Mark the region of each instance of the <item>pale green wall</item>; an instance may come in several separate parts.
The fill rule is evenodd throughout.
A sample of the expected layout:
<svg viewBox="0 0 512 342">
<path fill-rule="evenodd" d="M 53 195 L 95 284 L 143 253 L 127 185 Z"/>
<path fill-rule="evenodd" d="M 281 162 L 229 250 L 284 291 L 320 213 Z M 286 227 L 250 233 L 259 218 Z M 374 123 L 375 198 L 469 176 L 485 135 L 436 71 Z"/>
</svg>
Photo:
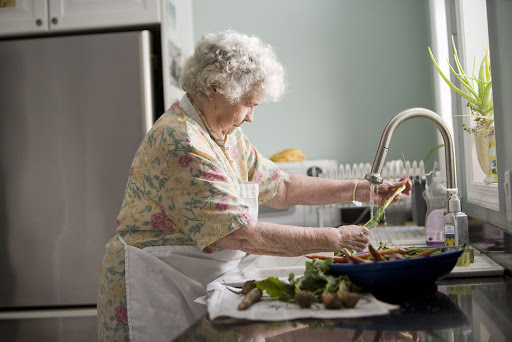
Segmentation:
<svg viewBox="0 0 512 342">
<path fill-rule="evenodd" d="M 428 8 L 428 0 L 262 0 L 258 1 L 240 0 L 193 0 L 194 36 L 196 40 L 205 33 L 228 29 L 256 35 L 274 47 L 289 76 L 289 91 L 281 102 L 264 104 L 256 110 L 254 123 L 244 125 L 244 130 L 253 144 L 266 156 L 290 147 L 300 148 L 308 159 L 336 159 L 342 163 L 372 162 L 385 124 L 398 112 L 411 107 L 434 109 L 434 101 L 431 63 L 426 50 L 430 43 Z M 436 143 L 435 130 L 426 120 L 414 119 L 397 128 L 387 160 L 402 158 L 403 151 L 410 160 L 422 160 Z"/>
</svg>

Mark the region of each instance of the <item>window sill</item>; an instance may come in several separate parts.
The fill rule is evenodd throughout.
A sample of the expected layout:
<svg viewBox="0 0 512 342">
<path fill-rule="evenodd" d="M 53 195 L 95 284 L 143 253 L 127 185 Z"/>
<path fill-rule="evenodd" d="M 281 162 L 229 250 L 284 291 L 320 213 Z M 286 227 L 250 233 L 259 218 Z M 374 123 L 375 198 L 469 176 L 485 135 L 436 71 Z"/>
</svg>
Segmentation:
<svg viewBox="0 0 512 342">
<path fill-rule="evenodd" d="M 471 183 L 468 187 L 468 197 L 467 202 L 484 207 L 492 210 L 499 211 L 499 204 L 498 183 L 487 184 L 483 183 Z"/>
</svg>

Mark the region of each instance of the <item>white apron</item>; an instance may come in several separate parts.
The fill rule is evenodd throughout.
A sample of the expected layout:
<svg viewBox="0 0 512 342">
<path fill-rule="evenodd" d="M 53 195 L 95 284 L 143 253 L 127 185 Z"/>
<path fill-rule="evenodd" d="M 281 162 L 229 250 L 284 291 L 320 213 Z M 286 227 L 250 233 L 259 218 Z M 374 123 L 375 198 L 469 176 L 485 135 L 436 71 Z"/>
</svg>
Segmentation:
<svg viewBox="0 0 512 342">
<path fill-rule="evenodd" d="M 131 342 L 150 341 L 154 342 L 165 341 L 172 341 L 197 320 L 206 314 L 206 307 L 202 304 L 195 303 L 194 299 L 206 295 L 206 285 L 223 274 L 236 268 L 245 253 L 237 250 L 225 250 L 209 254 L 202 253 L 197 246 L 166 246 L 150 247 L 141 249 L 129 245 L 118 235 L 125 248 L 125 271 L 129 333 Z M 258 184 L 247 183 L 238 185 L 238 193 L 242 202 L 249 207 L 249 213 L 256 222 L 258 215 L 258 198 L 259 188 Z"/>
</svg>

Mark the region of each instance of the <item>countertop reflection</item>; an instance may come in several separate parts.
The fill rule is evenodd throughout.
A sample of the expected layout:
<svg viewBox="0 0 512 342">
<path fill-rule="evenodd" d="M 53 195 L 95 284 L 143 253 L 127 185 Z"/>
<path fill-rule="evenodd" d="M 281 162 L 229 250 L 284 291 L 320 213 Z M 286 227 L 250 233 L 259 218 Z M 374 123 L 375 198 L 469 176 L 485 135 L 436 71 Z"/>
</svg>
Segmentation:
<svg viewBox="0 0 512 342">
<path fill-rule="evenodd" d="M 501 277 L 463 278 L 444 280 L 434 287 L 419 294 L 414 289 L 401 290 L 396 293 L 374 294 L 381 300 L 400 305 L 400 309 L 387 316 L 337 320 L 301 320 L 282 322 L 260 322 L 233 320 L 229 319 L 212 322 L 205 316 L 180 336 L 176 341 L 272 341 L 392 341 L 506 341 L 512 339 L 512 326 L 508 318 L 512 316 L 512 279 L 506 275 Z"/>
</svg>

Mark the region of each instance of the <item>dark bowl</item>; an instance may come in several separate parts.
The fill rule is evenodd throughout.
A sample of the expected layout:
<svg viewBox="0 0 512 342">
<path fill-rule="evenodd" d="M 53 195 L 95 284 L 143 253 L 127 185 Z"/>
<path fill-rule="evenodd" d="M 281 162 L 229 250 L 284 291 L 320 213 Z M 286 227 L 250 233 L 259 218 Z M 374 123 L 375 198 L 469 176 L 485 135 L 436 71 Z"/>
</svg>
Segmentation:
<svg viewBox="0 0 512 342">
<path fill-rule="evenodd" d="M 440 249 L 441 254 L 422 257 L 390 261 L 355 264 L 344 264 L 338 263 L 330 265 L 331 272 L 337 275 L 345 275 L 349 277 L 352 282 L 362 288 L 363 290 L 372 292 L 377 291 L 382 292 L 390 290 L 403 289 L 412 290 L 420 288 L 432 288 L 438 280 L 442 279 L 449 274 L 456 264 L 458 259 L 465 249 L 461 247 L 448 248 Z M 421 247 L 424 248 L 433 248 L 431 247 Z"/>
</svg>

